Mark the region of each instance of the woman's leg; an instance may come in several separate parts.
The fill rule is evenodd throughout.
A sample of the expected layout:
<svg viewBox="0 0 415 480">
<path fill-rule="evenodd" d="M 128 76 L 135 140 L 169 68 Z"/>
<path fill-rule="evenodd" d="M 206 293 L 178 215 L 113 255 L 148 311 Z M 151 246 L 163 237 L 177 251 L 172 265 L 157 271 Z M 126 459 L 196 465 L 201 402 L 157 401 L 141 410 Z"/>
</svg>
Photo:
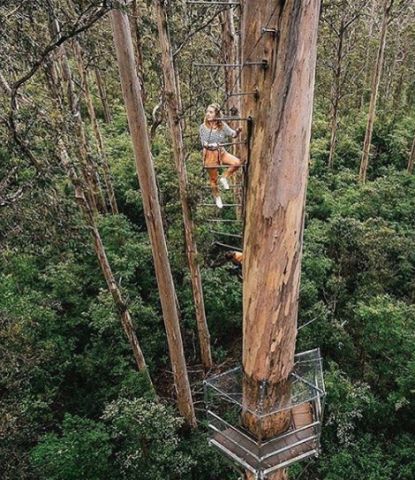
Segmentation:
<svg viewBox="0 0 415 480">
<path fill-rule="evenodd" d="M 210 184 L 214 197 L 219 197 L 218 180 L 218 171 L 215 167 L 219 164 L 218 157 L 218 151 L 213 151 L 204 149 L 203 155 L 204 155 L 203 159 L 204 165 L 207 169 L 209 177 Z"/>
<path fill-rule="evenodd" d="M 227 178 L 231 176 L 232 174 L 236 172 L 241 165 L 241 161 L 236 157 L 225 151 L 224 151 L 221 156 L 221 160 L 222 164 L 228 165 L 232 166 L 225 172 L 223 176 Z"/>
<path fill-rule="evenodd" d="M 220 196 L 218 186 L 218 169 L 216 168 L 209 168 L 208 171 L 210 183 L 211 188 L 213 196 L 216 198 L 216 197 Z"/>
</svg>

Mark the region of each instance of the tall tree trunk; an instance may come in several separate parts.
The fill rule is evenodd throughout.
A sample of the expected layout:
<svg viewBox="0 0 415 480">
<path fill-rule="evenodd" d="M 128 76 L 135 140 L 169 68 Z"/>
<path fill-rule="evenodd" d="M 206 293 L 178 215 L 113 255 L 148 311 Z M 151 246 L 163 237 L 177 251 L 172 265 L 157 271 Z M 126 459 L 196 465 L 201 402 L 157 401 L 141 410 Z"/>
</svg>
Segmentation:
<svg viewBox="0 0 415 480">
<path fill-rule="evenodd" d="M 205 313 L 203 293 L 200 270 L 198 262 L 198 255 L 196 243 L 193 237 L 194 227 L 187 191 L 187 175 L 185 163 L 186 156 L 184 147 L 182 126 L 180 121 L 179 94 L 177 87 L 175 69 L 168 29 L 166 11 L 162 0 L 156 0 L 154 5 L 156 14 L 162 57 L 162 67 L 164 78 L 164 93 L 168 116 L 168 122 L 173 144 L 173 153 L 179 180 L 179 191 L 185 232 L 186 250 L 192 285 L 202 362 L 206 371 L 212 367 L 212 361 L 210 345 L 210 336 Z"/>
<path fill-rule="evenodd" d="M 365 104 L 366 91 L 369 81 L 370 67 L 369 69 L 370 60 L 370 56 L 371 50 L 370 45 L 367 46 L 363 72 L 363 84 L 360 97 L 360 109 L 362 110 Z M 367 38 L 370 39 L 372 38 L 374 23 L 377 0 L 370 0 L 370 11 L 368 17 L 368 29 Z"/>
<path fill-rule="evenodd" d="M 58 148 L 60 159 L 66 170 L 75 188 L 75 196 L 82 211 L 90 232 L 93 238 L 95 251 L 108 288 L 112 296 L 116 308 L 121 320 L 122 327 L 132 349 L 137 366 L 139 370 L 148 373 L 144 357 L 139 342 L 135 333 L 133 324 L 129 310 L 116 280 L 112 272 L 106 253 L 96 222 L 94 213 L 89 204 L 82 184 L 77 175 L 74 168 L 70 164 L 69 157 L 63 142 L 60 140 Z"/>
<path fill-rule="evenodd" d="M 107 93 L 105 83 L 103 79 L 99 68 L 97 66 L 94 71 L 99 94 L 103 109 L 105 123 L 111 123 L 112 117 L 108 101 Z"/>
<path fill-rule="evenodd" d="M 258 0 L 254 2 L 243 1 L 242 26 L 242 49 L 243 61 L 268 60 L 269 68 L 261 71 L 256 67 L 244 67 L 242 89 L 249 92 L 257 85 L 259 92 L 259 100 L 244 98 L 242 115 L 253 117 L 252 160 L 250 164 L 244 245 L 243 328 L 244 406 L 257 410 L 261 383 L 267 382 L 269 391 L 262 407 L 266 410 L 275 399 L 287 394 L 286 383 L 294 364 L 301 262 L 305 196 L 308 172 L 309 150 L 316 56 L 316 45 L 320 0 L 298 1 Z M 284 432 L 288 425 L 289 413 L 272 416 L 272 421 L 261 426 L 262 439 Z M 259 423 L 250 415 L 244 415 L 245 426 L 258 436 Z M 252 51 L 265 25 L 279 30 L 279 36 L 264 34 L 257 47 Z M 267 478 L 274 480 L 287 478 L 286 472 L 281 469 Z M 252 474 L 246 473 L 248 479 L 253 478 Z"/>
<path fill-rule="evenodd" d="M 66 87 L 66 94 L 74 125 L 74 129 L 78 140 L 77 148 L 80 161 L 82 165 L 82 172 L 85 182 L 88 187 L 86 194 L 90 205 L 96 210 L 105 211 L 105 203 L 96 169 L 88 149 L 88 145 L 79 104 L 79 99 L 75 92 L 73 81 L 65 46 L 63 43 L 58 50 L 58 57 L 61 69 L 62 78 Z M 58 38 L 61 32 L 59 23 L 54 14 L 54 9 L 51 0 L 47 0 L 47 4 L 49 12 L 49 25 L 52 37 Z"/>
<path fill-rule="evenodd" d="M 234 12 L 232 8 L 228 8 L 220 14 L 220 19 L 222 38 L 222 51 L 221 49 L 223 63 L 232 64 L 240 64 L 239 45 L 238 37 L 235 30 L 234 17 Z M 241 92 L 240 83 L 240 69 L 236 68 L 225 68 L 225 90 L 227 98 L 227 111 L 238 117 L 241 110 L 241 96 L 233 96 L 232 94 Z"/>
<path fill-rule="evenodd" d="M 343 44 L 345 31 L 344 26 L 344 20 L 342 19 L 339 30 L 336 57 L 336 65 L 334 73 L 334 77 L 332 99 L 332 106 L 331 129 L 330 145 L 328 163 L 330 170 L 333 166 L 335 149 L 336 145 L 338 118 L 338 114 L 341 91 L 342 58 L 343 54 Z"/>
<path fill-rule="evenodd" d="M 114 40 L 120 75 L 122 88 L 135 155 L 137 172 L 141 193 L 147 226 L 151 242 L 156 275 L 167 335 L 170 355 L 176 390 L 178 407 L 180 412 L 191 426 L 196 426 L 196 421 L 184 353 L 178 313 L 176 302 L 176 295 L 169 263 L 154 170 L 147 131 L 147 126 L 139 83 L 135 66 L 132 38 L 127 15 L 121 10 L 113 10 L 111 14 Z M 121 0 L 121 7 L 125 6 L 125 0 Z"/>
<path fill-rule="evenodd" d="M 110 168 L 106 154 L 102 134 L 97 119 L 93 102 L 89 87 L 87 72 L 84 65 L 81 47 L 76 39 L 73 43 L 75 56 L 77 62 L 86 103 L 94 134 L 97 149 L 101 162 L 106 190 L 111 210 L 113 214 L 118 213 L 118 207 L 111 177 Z"/>
<path fill-rule="evenodd" d="M 369 157 L 375 117 L 377 100 L 380 81 L 383 67 L 386 42 L 386 37 L 389 18 L 394 0 L 385 0 L 383 7 L 383 14 L 379 46 L 375 65 L 372 78 L 370 102 L 365 136 L 359 174 L 359 180 L 363 183 L 365 183 L 369 161 Z"/>
<path fill-rule="evenodd" d="M 95 166 L 90 154 L 86 135 L 79 104 L 79 99 L 75 92 L 70 68 L 64 47 L 61 47 L 61 62 L 63 79 L 66 85 L 67 97 L 75 127 L 78 143 L 77 147 L 80 160 L 82 161 L 83 169 L 85 178 L 89 187 L 88 195 L 88 199 L 96 211 L 106 211 L 105 200 L 103 195 Z"/>
<path fill-rule="evenodd" d="M 408 173 L 412 174 L 413 172 L 415 160 L 415 137 L 414 137 L 411 150 L 410 156 L 409 156 L 407 169 Z"/>
<path fill-rule="evenodd" d="M 125 300 L 122 295 L 120 288 L 112 272 L 106 253 L 96 222 L 95 213 L 89 202 L 86 193 L 89 187 L 85 183 L 77 174 L 75 169 L 70 161 L 65 144 L 62 139 L 58 142 L 57 149 L 58 155 L 75 189 L 75 196 L 77 200 L 93 238 L 95 251 L 108 288 L 112 296 L 117 311 L 120 317 L 122 327 L 132 349 L 136 364 L 140 371 L 147 373 L 150 384 L 152 385 L 143 354 L 137 337 L 134 330 L 132 319 Z M 61 115 L 60 120 L 63 126 L 63 105 L 60 93 L 59 82 L 55 75 L 55 70 L 53 67 L 53 59 L 45 68 L 49 88 L 53 99 L 55 100 L 57 108 Z"/>
</svg>

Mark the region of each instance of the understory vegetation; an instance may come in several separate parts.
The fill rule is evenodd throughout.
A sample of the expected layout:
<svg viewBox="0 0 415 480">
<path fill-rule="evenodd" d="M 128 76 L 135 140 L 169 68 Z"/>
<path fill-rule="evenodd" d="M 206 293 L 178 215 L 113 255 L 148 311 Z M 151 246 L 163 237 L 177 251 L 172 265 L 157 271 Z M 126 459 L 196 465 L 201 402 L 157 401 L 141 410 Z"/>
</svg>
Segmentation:
<svg viewBox="0 0 415 480">
<path fill-rule="evenodd" d="M 132 149 L 115 66 L 106 64 L 106 82 L 113 120 L 106 124 L 94 82 L 92 86 L 120 213 L 99 216 L 98 225 L 109 260 L 127 302 L 157 395 L 137 368 L 98 263 L 91 238 L 65 172 L 54 164 L 52 150 L 60 133 L 52 130 L 41 111 L 48 98 L 41 73 L 26 88 L 35 105 L 22 103 L 18 112 L 19 123 L 26 125 L 25 140 L 46 170 L 36 170 L 21 148 L 13 148 L 9 129 L 0 127 L 0 182 L 15 167 L 10 189 L 22 187 L 17 197 L 0 205 L 0 477 L 4 480 L 220 480 L 236 480 L 240 475 L 209 445 L 203 402 L 203 370 L 201 365 L 192 293 L 186 257 L 178 185 L 166 122 L 158 128 L 152 144 L 172 270 L 180 308 L 184 345 L 199 429 L 189 430 L 175 408 L 175 396 L 165 332 Z M 299 318 L 298 351 L 321 348 L 327 393 L 322 434 L 322 450 L 319 457 L 290 467 L 290 478 L 305 480 L 414 480 L 415 469 L 415 176 L 406 170 L 415 130 L 414 76 L 404 74 L 405 98 L 385 97 L 386 84 L 381 86 L 380 105 L 374 128 L 367 182 L 361 183 L 358 176 L 367 116 L 367 92 L 361 107 L 357 89 L 351 92 L 341 110 L 333 166 L 328 168 L 331 131 L 327 87 L 331 81 L 330 72 L 319 55 L 305 224 Z M 221 261 L 225 250 L 215 247 L 208 219 L 212 213 L 199 205 L 210 198 L 206 173 L 201 172 L 200 151 L 193 146 L 187 161 L 192 208 L 194 212 L 207 317 L 216 373 L 240 364 L 242 333 L 242 284 L 233 266 Z M 143 43 L 148 120 L 158 99 L 160 66 L 149 52 L 154 47 L 154 25 L 146 17 L 142 26 L 148 41 Z M 101 42 L 109 26 L 93 28 L 88 45 Z M 330 34 L 322 27 L 320 56 Z M 365 56 L 363 38 L 358 38 L 359 48 L 355 55 Z M 201 92 L 198 108 L 204 107 L 206 92 Z M 93 144 L 93 129 L 87 127 L 88 140 Z M 34 25 L 26 25 L 23 38 L 34 29 Z M 179 18 L 173 15 L 177 32 L 180 36 Z M 7 98 L 0 95 L 2 107 L 8 108 Z M 19 43 L 20 52 L 33 48 Z M 48 106 L 48 115 L 53 117 L 53 107 Z M 15 61 L 24 63 L 17 54 Z"/>
</svg>

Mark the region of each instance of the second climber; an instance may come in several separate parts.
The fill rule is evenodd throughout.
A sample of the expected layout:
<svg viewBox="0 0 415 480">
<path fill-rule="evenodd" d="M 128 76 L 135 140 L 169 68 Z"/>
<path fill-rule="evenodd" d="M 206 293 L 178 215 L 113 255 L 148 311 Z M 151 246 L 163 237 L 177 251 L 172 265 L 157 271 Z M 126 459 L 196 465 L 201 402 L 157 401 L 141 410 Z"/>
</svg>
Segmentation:
<svg viewBox="0 0 415 480">
<path fill-rule="evenodd" d="M 229 167 L 219 179 L 219 181 L 224 190 L 229 190 L 228 178 L 237 171 L 241 164 L 241 160 L 227 152 L 223 146 L 226 142 L 227 137 L 235 138 L 239 135 L 242 129 L 238 128 L 234 130 L 221 120 L 221 110 L 219 104 L 214 103 L 208 106 L 206 110 L 204 121 L 199 130 L 201 143 L 203 148 L 203 165 L 207 168 L 211 187 L 215 202 L 218 208 L 223 208 L 223 203 L 219 192 L 218 183 L 218 167 L 221 165 L 229 165 Z"/>
</svg>

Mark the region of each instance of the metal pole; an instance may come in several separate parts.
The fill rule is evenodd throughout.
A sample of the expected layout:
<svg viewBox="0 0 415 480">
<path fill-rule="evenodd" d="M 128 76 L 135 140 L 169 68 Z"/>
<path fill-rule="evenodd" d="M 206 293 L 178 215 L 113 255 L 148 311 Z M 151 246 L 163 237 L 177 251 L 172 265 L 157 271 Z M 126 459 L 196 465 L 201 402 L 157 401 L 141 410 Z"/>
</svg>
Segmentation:
<svg viewBox="0 0 415 480">
<path fill-rule="evenodd" d="M 217 241 L 215 241 L 214 244 L 225 247 L 225 248 L 229 248 L 229 249 L 237 251 L 242 252 L 242 249 L 238 247 L 234 247 L 234 246 Z"/>
<path fill-rule="evenodd" d="M 212 230 L 211 229 L 210 233 L 215 234 L 221 235 L 223 236 L 227 236 L 235 238 L 242 238 L 242 236 L 238 234 L 227 233 L 225 232 L 220 232 Z"/>
<path fill-rule="evenodd" d="M 245 118 L 247 117 L 238 117 L 227 116 L 223 117 L 217 118 L 212 119 L 215 121 L 219 121 L 223 120 L 228 121 L 249 121 L 251 117 Z"/>
<path fill-rule="evenodd" d="M 252 61 L 248 61 L 241 64 L 241 63 L 234 64 L 228 63 L 193 63 L 193 66 L 200 67 L 221 67 L 238 68 L 242 68 L 245 66 L 262 66 L 263 68 L 267 68 L 269 63 L 265 60 L 264 60 L 256 62 Z"/>
<path fill-rule="evenodd" d="M 193 5 L 205 5 L 214 6 L 218 5 L 231 6 L 240 6 L 240 2 L 236 2 L 216 1 L 203 1 L 199 0 L 201 1 L 187 1 L 186 4 Z"/>
</svg>

